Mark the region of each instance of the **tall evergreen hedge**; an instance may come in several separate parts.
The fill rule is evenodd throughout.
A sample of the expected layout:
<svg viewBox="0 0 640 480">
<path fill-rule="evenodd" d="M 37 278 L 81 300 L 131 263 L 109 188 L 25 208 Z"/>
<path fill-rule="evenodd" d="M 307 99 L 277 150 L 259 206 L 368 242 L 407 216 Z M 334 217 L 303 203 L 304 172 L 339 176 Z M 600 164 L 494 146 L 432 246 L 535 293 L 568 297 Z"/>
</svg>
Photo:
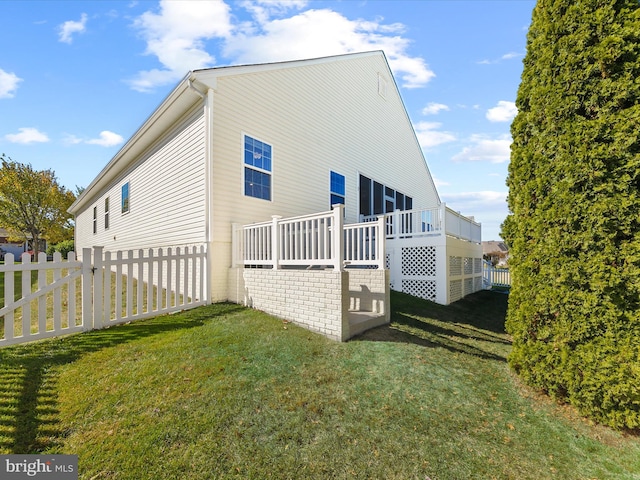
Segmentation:
<svg viewBox="0 0 640 480">
<path fill-rule="evenodd" d="M 503 225 L 503 236 L 510 246 L 512 283 L 506 327 L 514 338 L 509 364 L 527 383 L 577 407 L 585 415 L 615 428 L 640 428 L 640 0 L 539 0 L 533 11 L 522 78 L 517 97 L 518 113 L 512 125 L 513 140 L 508 178 L 510 214 Z"/>
</svg>

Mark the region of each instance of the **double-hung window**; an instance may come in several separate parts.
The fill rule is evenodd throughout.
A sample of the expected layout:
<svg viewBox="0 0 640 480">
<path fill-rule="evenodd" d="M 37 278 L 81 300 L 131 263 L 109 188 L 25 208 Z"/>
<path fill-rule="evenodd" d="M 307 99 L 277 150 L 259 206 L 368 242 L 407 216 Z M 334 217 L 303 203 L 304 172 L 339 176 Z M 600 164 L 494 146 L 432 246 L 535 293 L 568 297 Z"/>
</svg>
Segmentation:
<svg viewBox="0 0 640 480">
<path fill-rule="evenodd" d="M 244 195 L 266 200 L 271 200 L 272 191 L 271 193 L 272 157 L 272 149 L 271 145 L 245 135 L 244 140 Z"/>
<path fill-rule="evenodd" d="M 345 204 L 345 176 L 331 170 L 330 175 L 330 206 L 337 204 Z"/>
</svg>

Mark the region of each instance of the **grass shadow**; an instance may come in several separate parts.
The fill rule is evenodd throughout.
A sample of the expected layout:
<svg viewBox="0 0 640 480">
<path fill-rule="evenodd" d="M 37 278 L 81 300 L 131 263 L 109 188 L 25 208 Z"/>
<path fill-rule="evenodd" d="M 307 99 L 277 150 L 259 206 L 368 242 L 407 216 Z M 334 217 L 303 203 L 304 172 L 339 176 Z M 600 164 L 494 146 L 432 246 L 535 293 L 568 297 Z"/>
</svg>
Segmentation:
<svg viewBox="0 0 640 480">
<path fill-rule="evenodd" d="M 410 343 L 431 348 L 443 348 L 454 353 L 461 353 L 488 360 L 506 362 L 506 356 L 511 343 L 504 326 L 507 306 L 507 296 L 501 293 L 488 291 L 477 292 L 447 306 L 441 305 L 398 292 L 391 291 L 391 324 L 367 331 L 352 340 L 359 341 L 377 341 Z"/>
<path fill-rule="evenodd" d="M 165 315 L 151 319 L 94 331 L 0 349 L 0 452 L 22 454 L 53 451 L 60 446 L 63 435 L 58 423 L 57 384 L 58 367 L 74 362 L 86 354 L 140 339 L 173 331 L 198 327 L 217 317 L 229 314 L 244 307 L 233 304 L 216 304 L 171 315 Z"/>
</svg>

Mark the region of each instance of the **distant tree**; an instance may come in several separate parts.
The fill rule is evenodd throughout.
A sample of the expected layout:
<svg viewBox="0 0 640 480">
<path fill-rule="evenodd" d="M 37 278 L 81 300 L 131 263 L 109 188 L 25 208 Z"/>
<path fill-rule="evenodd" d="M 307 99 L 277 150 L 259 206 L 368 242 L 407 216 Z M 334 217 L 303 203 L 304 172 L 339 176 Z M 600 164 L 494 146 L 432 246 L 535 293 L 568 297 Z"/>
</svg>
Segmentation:
<svg viewBox="0 0 640 480">
<path fill-rule="evenodd" d="M 38 251 L 42 250 L 41 240 L 45 239 L 52 243 L 56 243 L 73 238 L 72 216 L 66 211 L 75 199 L 75 195 L 59 184 L 54 172 L 50 170 L 37 171 L 30 166 L 13 161 L 2 153 L 0 157 L 2 164 L 0 170 L 0 226 L 8 230 L 13 239 L 29 240 L 33 250 Z"/>
<path fill-rule="evenodd" d="M 640 2 L 636 0 L 539 0 L 533 11 L 522 78 L 517 97 L 518 113 L 512 125 L 512 143 L 508 180 L 510 214 L 503 225 L 503 237 L 511 248 L 510 266 L 512 282 L 506 326 L 514 338 L 509 363 L 526 382 L 576 406 L 585 415 L 618 428 L 640 428 Z"/>
</svg>

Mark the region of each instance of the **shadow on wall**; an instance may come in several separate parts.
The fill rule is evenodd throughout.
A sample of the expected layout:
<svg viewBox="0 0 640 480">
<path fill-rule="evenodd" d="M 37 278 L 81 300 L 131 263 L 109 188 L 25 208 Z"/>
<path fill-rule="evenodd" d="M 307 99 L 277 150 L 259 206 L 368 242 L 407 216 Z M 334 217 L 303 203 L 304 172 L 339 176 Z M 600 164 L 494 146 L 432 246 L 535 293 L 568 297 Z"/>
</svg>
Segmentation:
<svg viewBox="0 0 640 480">
<path fill-rule="evenodd" d="M 352 311 L 369 312 L 383 314 L 385 311 L 385 293 L 381 292 L 373 293 L 367 285 L 361 284 L 360 286 L 360 290 L 349 290 L 349 310 Z"/>
</svg>

